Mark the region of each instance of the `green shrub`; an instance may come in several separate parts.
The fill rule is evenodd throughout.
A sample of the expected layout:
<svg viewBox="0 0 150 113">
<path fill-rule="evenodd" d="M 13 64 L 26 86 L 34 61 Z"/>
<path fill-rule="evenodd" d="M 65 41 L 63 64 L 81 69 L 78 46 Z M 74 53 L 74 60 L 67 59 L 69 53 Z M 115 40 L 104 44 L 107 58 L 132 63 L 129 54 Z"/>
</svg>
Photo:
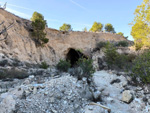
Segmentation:
<svg viewBox="0 0 150 113">
<path fill-rule="evenodd" d="M 72 31 L 71 25 L 69 24 L 64 23 L 59 29 L 61 31 Z"/>
<path fill-rule="evenodd" d="M 12 69 L 8 70 L 5 69 L 1 69 L 0 72 L 0 79 L 12 78 L 10 79 L 15 78 L 22 79 L 28 77 L 28 73 L 25 71 Z"/>
<path fill-rule="evenodd" d="M 127 63 L 128 59 L 128 57 L 124 54 L 118 54 L 115 60 L 114 66 L 115 64 L 118 68 L 123 69 L 124 69 Z"/>
<path fill-rule="evenodd" d="M 40 68 L 46 69 L 50 66 L 45 62 L 42 62 L 40 66 Z"/>
<path fill-rule="evenodd" d="M 117 49 L 113 46 L 115 45 L 113 45 L 109 43 L 108 43 L 106 47 L 105 48 L 104 52 L 105 56 L 105 60 L 109 68 L 111 68 L 116 67 L 121 69 L 124 68 L 125 65 L 127 61 L 127 56 L 123 54 L 119 54 L 116 50 Z"/>
<path fill-rule="evenodd" d="M 62 71 L 67 72 L 68 70 L 71 66 L 70 62 L 65 60 L 60 60 L 58 64 L 56 66 L 58 70 Z"/>
<path fill-rule="evenodd" d="M 50 41 L 48 40 L 50 39 L 45 38 L 41 39 L 43 42 L 44 43 L 48 43 Z"/>
<path fill-rule="evenodd" d="M 83 50 L 81 49 L 76 49 L 77 52 L 83 53 Z"/>
<path fill-rule="evenodd" d="M 129 72 L 133 71 L 132 70 L 133 63 L 137 56 L 135 55 L 137 54 L 132 54 L 134 53 L 126 55 L 126 62 L 124 64 L 125 69 L 124 67 L 125 70 L 123 71 Z"/>
<path fill-rule="evenodd" d="M 113 65 L 118 55 L 117 50 L 116 52 L 116 48 L 111 44 L 109 42 L 106 46 L 104 51 L 106 63 L 109 65 Z"/>
<path fill-rule="evenodd" d="M 13 59 L 13 61 L 12 65 L 15 67 L 20 66 L 21 62 L 17 59 L 15 59 L 17 58 Z"/>
<path fill-rule="evenodd" d="M 142 46 L 143 48 L 143 43 L 141 42 L 137 42 L 136 41 L 135 46 L 136 51 L 141 50 Z"/>
<path fill-rule="evenodd" d="M 44 16 L 41 14 L 37 12 L 34 12 L 31 19 L 32 23 L 32 26 L 33 30 L 32 35 L 33 36 L 36 43 L 36 45 L 41 46 L 42 46 L 47 43 L 48 43 L 49 39 L 47 38 L 46 37 L 46 33 L 44 31 L 47 25 L 46 20 L 44 20 Z"/>
<path fill-rule="evenodd" d="M 75 76 L 79 79 L 77 80 L 81 80 L 83 77 L 83 72 L 82 68 L 78 67 L 73 67 L 75 68 L 71 68 L 69 71 L 69 73 L 73 76 Z"/>
<path fill-rule="evenodd" d="M 133 62 L 132 71 L 132 74 L 133 72 L 132 76 L 137 79 L 138 78 L 140 78 L 141 81 L 145 83 L 150 83 L 150 50 L 145 50 L 147 51 L 143 51 L 145 52 L 140 55 L 138 56 L 137 57 Z"/>
<path fill-rule="evenodd" d="M 99 50 L 100 49 L 106 46 L 108 42 L 100 42 L 96 44 L 96 46 Z"/>
<path fill-rule="evenodd" d="M 135 60 L 136 56 L 137 58 L 136 54 L 128 54 L 127 57 L 128 62 L 132 62 L 131 63 Z"/>
<path fill-rule="evenodd" d="M 119 46 L 124 47 L 128 47 L 128 45 L 129 45 L 127 41 L 120 41 L 116 44 L 117 48 Z"/>
<path fill-rule="evenodd" d="M 83 77 L 90 78 L 95 71 L 94 67 L 93 66 L 93 60 L 89 58 L 89 59 L 84 58 L 80 58 L 77 62 L 78 68 L 79 66 L 78 70 L 80 71 L 80 75 L 77 75 L 79 80 L 80 79 Z M 81 72 L 82 70 L 82 74 Z"/>
<path fill-rule="evenodd" d="M 8 64 L 8 60 L 3 60 L 1 61 L 0 62 L 0 66 L 4 67 L 4 66 Z"/>
</svg>

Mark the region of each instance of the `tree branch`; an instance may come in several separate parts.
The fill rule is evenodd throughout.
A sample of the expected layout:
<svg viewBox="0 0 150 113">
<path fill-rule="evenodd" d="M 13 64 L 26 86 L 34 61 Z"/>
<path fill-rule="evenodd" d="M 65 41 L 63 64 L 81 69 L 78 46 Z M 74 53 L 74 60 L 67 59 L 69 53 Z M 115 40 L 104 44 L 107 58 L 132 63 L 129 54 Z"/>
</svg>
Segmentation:
<svg viewBox="0 0 150 113">
<path fill-rule="evenodd" d="M 7 30 L 8 30 L 13 26 L 14 22 L 12 23 L 8 26 L 3 28 L 0 32 L 0 35 L 5 34 L 3 33 L 7 32 Z M 8 35 L 8 32 L 5 37 L 6 38 L 0 39 L 0 41 L 1 41 L 6 39 Z M 0 25 L 4 24 L 4 20 L 1 24 L 0 22 Z"/>
</svg>

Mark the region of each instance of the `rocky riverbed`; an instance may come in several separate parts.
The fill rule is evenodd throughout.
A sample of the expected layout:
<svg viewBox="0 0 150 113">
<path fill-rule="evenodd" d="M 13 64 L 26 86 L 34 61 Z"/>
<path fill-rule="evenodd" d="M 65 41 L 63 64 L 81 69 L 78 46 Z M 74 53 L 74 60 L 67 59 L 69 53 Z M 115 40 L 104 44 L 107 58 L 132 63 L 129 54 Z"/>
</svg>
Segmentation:
<svg viewBox="0 0 150 113">
<path fill-rule="evenodd" d="M 116 113 L 150 113 L 150 96 L 148 86 L 144 86 L 144 89 L 138 86 L 134 86 L 130 84 L 131 78 L 124 73 L 116 74 L 112 71 L 99 71 L 95 72 L 92 78 L 92 84 L 89 85 L 86 80 L 86 78 L 79 80 L 72 76 L 68 73 L 57 73 L 55 69 L 46 69 L 50 71 L 49 76 L 40 76 L 30 75 L 28 78 L 20 80 L 19 79 L 15 79 L 11 81 L 0 81 L 0 85 L 3 86 L 0 96 L 0 113 L 109 113 L 107 112 Z M 4 90 L 6 85 L 8 89 Z M 12 86 L 7 86 L 9 84 Z"/>
</svg>

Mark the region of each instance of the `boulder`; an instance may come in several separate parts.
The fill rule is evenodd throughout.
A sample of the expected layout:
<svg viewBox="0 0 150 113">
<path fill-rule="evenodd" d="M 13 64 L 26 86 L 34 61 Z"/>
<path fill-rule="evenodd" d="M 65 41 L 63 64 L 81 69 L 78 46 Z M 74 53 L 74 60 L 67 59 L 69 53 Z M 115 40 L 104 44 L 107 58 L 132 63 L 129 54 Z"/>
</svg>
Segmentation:
<svg viewBox="0 0 150 113">
<path fill-rule="evenodd" d="M 128 103 L 129 104 L 133 99 L 133 95 L 130 90 L 125 90 L 122 94 L 122 101 Z"/>
</svg>

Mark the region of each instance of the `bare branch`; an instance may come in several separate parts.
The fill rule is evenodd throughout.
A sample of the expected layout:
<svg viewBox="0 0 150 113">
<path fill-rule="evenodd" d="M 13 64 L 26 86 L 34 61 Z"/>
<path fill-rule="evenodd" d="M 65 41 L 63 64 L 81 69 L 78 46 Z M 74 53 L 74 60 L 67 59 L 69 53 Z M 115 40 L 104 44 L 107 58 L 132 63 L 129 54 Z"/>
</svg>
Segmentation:
<svg viewBox="0 0 150 113">
<path fill-rule="evenodd" d="M 103 109 L 107 109 L 109 113 L 111 112 L 111 109 L 103 105 L 95 103 L 91 102 L 93 103 L 90 103 L 90 105 L 94 105 L 102 107 Z"/>
<path fill-rule="evenodd" d="M 0 35 L 4 33 L 13 26 L 14 23 L 11 24 L 7 27 L 0 31 Z"/>
<path fill-rule="evenodd" d="M 8 34 L 7 31 L 8 30 L 12 27 L 13 27 L 14 23 L 15 22 L 12 23 L 8 26 L 3 28 L 0 32 L 0 36 L 1 35 L 5 33 L 6 33 L 6 36 L 2 39 L 0 39 L 0 41 L 7 39 Z M 3 25 L 4 24 L 4 20 L 1 24 L 0 22 L 0 25 Z"/>
</svg>

